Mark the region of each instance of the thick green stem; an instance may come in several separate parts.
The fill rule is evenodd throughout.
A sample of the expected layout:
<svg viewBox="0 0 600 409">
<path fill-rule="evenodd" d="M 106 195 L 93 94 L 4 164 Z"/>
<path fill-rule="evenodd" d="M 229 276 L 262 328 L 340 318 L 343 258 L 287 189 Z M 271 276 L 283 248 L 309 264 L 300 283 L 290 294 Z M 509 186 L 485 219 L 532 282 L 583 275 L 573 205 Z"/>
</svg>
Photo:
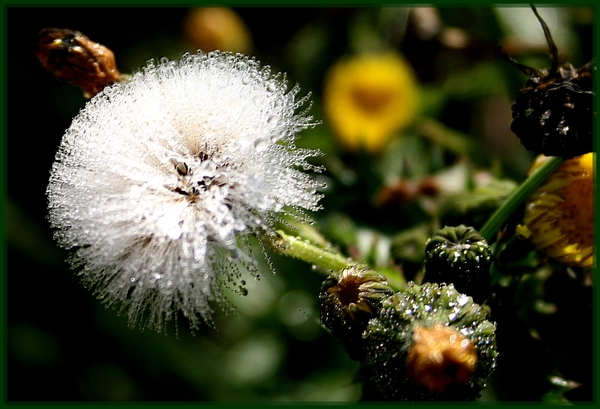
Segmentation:
<svg viewBox="0 0 600 409">
<path fill-rule="evenodd" d="M 521 184 L 501 206 L 488 220 L 484 226 L 480 229 L 479 233 L 489 242 L 494 238 L 498 231 L 506 222 L 506 221 L 519 205 L 525 201 L 546 178 L 556 170 L 565 161 L 559 157 L 552 157 L 543 164 Z"/>
</svg>

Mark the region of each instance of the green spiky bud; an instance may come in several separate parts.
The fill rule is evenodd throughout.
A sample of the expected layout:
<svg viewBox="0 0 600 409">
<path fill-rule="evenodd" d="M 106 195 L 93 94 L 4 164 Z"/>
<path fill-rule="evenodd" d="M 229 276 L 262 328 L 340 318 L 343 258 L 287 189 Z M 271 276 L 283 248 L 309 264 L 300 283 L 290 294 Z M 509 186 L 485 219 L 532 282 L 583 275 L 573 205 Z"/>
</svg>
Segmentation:
<svg viewBox="0 0 600 409">
<path fill-rule="evenodd" d="M 490 291 L 490 269 L 492 261 L 490 248 L 486 241 L 474 228 L 462 225 L 455 227 L 447 226 L 437 232 L 426 242 L 425 274 L 422 281 L 434 283 L 452 283 L 459 292 L 472 296 L 476 302 L 481 303 L 486 299 Z"/>
<path fill-rule="evenodd" d="M 370 320 L 364 333 L 365 349 L 365 364 L 370 371 L 372 380 L 386 399 L 408 401 L 471 401 L 478 397 L 496 366 L 497 354 L 495 336 L 495 324 L 487 320 L 485 311 L 468 296 L 460 293 L 451 285 L 443 285 L 432 283 L 417 285 L 411 282 L 406 291 L 398 292 L 382 301 L 377 317 Z"/>
<path fill-rule="evenodd" d="M 322 290 L 319 296 L 321 322 L 335 337 L 339 339 L 351 358 L 355 360 L 361 361 L 364 355 L 362 334 L 369 320 L 375 316 L 382 298 L 392 295 L 393 291 L 388 285 L 384 276 L 367 268 L 355 265 L 347 268 L 336 274 L 330 276 L 322 283 Z"/>
</svg>

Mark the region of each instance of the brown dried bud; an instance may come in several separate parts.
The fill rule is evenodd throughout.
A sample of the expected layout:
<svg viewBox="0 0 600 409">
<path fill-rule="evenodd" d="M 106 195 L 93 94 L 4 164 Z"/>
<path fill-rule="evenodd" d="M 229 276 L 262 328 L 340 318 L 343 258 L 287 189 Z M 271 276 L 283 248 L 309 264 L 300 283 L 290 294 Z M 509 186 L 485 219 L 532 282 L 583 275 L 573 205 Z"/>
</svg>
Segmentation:
<svg viewBox="0 0 600 409">
<path fill-rule="evenodd" d="M 415 326 L 412 337 L 414 342 L 407 355 L 407 377 L 412 381 L 442 395 L 453 385 L 466 384 L 474 374 L 477 363 L 477 353 L 471 341 L 456 330 L 448 326 L 437 325 L 431 328 Z"/>
<path fill-rule="evenodd" d="M 46 28 L 39 33 L 34 53 L 45 69 L 53 74 L 57 79 L 69 82 L 81 88 L 86 98 L 90 98 L 102 91 L 104 87 L 120 80 L 122 76 L 117 69 L 113 52 L 104 46 L 93 42 L 79 31 L 54 28 Z"/>
</svg>

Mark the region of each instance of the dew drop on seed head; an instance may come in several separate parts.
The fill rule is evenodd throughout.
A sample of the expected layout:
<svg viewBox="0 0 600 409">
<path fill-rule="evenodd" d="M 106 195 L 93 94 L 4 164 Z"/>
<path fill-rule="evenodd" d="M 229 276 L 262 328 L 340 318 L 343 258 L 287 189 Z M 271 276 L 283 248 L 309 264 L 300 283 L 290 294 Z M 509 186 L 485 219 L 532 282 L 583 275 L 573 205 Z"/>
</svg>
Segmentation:
<svg viewBox="0 0 600 409">
<path fill-rule="evenodd" d="M 256 150 L 256 151 L 260 152 L 265 151 L 268 147 L 269 143 L 267 139 L 265 138 L 259 138 L 261 139 L 257 139 L 254 143 L 254 146 Z"/>
</svg>

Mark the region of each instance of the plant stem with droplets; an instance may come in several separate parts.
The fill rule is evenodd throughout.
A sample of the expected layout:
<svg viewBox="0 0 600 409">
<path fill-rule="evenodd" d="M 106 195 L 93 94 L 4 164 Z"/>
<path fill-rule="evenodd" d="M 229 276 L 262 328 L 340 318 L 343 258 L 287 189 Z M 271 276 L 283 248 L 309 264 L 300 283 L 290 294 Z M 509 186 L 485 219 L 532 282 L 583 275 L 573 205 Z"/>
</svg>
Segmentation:
<svg viewBox="0 0 600 409">
<path fill-rule="evenodd" d="M 341 270 L 351 265 L 358 264 L 350 258 L 345 257 L 339 253 L 331 250 L 322 248 L 305 240 L 287 234 L 281 230 L 277 230 L 277 235 L 272 238 L 270 242 L 273 248 L 280 253 L 300 259 L 306 262 L 322 268 L 328 273 L 332 270 L 337 271 Z"/>
<path fill-rule="evenodd" d="M 281 230 L 277 230 L 276 235 L 268 237 L 268 241 L 272 247 L 279 253 L 299 259 L 315 266 L 320 267 L 320 270 L 327 275 L 333 272 L 338 272 L 348 267 L 360 264 L 354 260 L 343 255 L 331 249 L 321 247 L 307 240 L 287 234 Z M 389 285 L 396 290 L 401 290 L 406 288 L 406 283 L 403 277 L 397 271 L 386 271 L 384 274 Z"/>
</svg>

